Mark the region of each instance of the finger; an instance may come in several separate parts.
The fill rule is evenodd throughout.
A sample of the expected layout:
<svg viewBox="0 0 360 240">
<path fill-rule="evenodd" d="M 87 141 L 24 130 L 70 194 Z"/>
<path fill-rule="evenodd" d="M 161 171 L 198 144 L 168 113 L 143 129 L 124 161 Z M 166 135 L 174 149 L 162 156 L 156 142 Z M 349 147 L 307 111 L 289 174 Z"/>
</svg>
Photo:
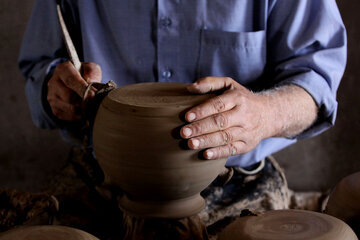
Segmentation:
<svg viewBox="0 0 360 240">
<path fill-rule="evenodd" d="M 89 83 L 94 82 L 101 82 L 102 76 L 102 71 L 99 65 L 95 63 L 91 62 L 85 62 L 87 63 L 82 63 L 83 78 Z"/>
<path fill-rule="evenodd" d="M 54 115 L 59 119 L 61 120 L 74 122 L 75 121 L 80 121 L 82 119 L 81 115 L 74 115 L 67 112 L 63 111 L 60 109 L 55 108 L 52 110 Z"/>
<path fill-rule="evenodd" d="M 62 82 L 63 82 L 65 86 L 71 89 L 77 93 L 80 97 L 83 97 L 85 91 L 88 84 L 81 76 L 79 72 L 75 69 L 72 63 L 68 61 L 62 64 L 58 65 L 56 69 L 54 74 L 57 74 Z"/>
<path fill-rule="evenodd" d="M 231 111 L 228 111 L 213 115 L 204 119 L 197 121 L 187 125 L 181 128 L 180 133 L 181 137 L 185 138 L 186 139 L 206 134 L 226 129 L 230 127 L 236 126 L 237 122 L 237 112 L 233 110 L 229 110 Z"/>
<path fill-rule="evenodd" d="M 59 99 L 53 99 L 49 102 L 54 115 L 58 118 L 62 120 L 72 121 L 81 120 L 81 113 L 80 115 L 81 110 L 79 106 L 71 104 L 64 102 Z"/>
<path fill-rule="evenodd" d="M 226 145 L 232 142 L 239 141 L 241 138 L 243 134 L 243 128 L 239 127 L 232 127 L 227 129 L 212 133 L 189 139 L 188 144 L 189 148 L 192 149 L 200 149 L 211 148 Z"/>
<path fill-rule="evenodd" d="M 246 143 L 242 141 L 238 141 L 231 143 L 227 144 L 227 145 L 209 149 L 204 152 L 204 157 L 207 159 L 216 159 L 227 158 L 227 157 L 245 153 L 249 151 L 247 150 L 246 146 Z"/>
<path fill-rule="evenodd" d="M 187 90 L 193 93 L 200 93 L 202 94 L 219 90 L 231 89 L 235 88 L 235 86 L 239 85 L 237 82 L 232 79 L 228 77 L 206 77 L 200 79 L 194 83 L 189 85 L 188 84 Z"/>
<path fill-rule="evenodd" d="M 53 94 L 64 102 L 70 103 L 73 104 L 80 104 L 82 99 L 72 90 L 66 87 L 62 81 L 60 79 L 56 85 L 56 88 L 52 88 L 55 89 L 50 92 Z"/>
<path fill-rule="evenodd" d="M 210 99 L 204 103 L 201 104 L 189 110 L 185 115 L 185 117 L 186 121 L 191 122 L 203 119 L 212 115 L 226 111 L 227 111 L 235 107 L 236 103 L 233 99 L 236 99 L 236 93 L 233 91 L 227 91 L 221 95 Z"/>
</svg>

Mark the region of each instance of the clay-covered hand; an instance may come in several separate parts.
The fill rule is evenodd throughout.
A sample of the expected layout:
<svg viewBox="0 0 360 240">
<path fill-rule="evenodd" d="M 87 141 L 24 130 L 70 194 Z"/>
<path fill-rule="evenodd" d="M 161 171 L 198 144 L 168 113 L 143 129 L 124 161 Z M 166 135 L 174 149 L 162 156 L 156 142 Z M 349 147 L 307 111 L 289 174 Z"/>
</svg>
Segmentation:
<svg viewBox="0 0 360 240">
<path fill-rule="evenodd" d="M 68 61 L 57 66 L 53 75 L 48 82 L 47 99 L 54 115 L 61 120 L 72 121 L 76 121 L 81 120 L 81 108 L 82 98 L 86 90 L 89 83 L 94 82 L 101 82 L 102 75 L 101 68 L 97 64 L 90 62 L 86 63 L 82 63 L 82 76 L 76 70 L 71 62 Z M 91 98 L 95 96 L 94 88 L 88 92 L 88 97 Z"/>
<path fill-rule="evenodd" d="M 185 118 L 189 123 L 180 130 L 180 133 L 183 138 L 188 139 L 188 146 L 192 149 L 207 149 L 204 153 L 205 159 L 217 159 L 248 152 L 255 148 L 262 139 L 269 137 L 273 134 L 269 115 L 270 113 L 266 95 L 258 94 L 252 92 L 232 79 L 225 77 L 206 77 L 188 86 L 188 90 L 193 93 L 204 93 L 223 90 L 223 93 L 191 109 L 186 113 Z"/>
</svg>

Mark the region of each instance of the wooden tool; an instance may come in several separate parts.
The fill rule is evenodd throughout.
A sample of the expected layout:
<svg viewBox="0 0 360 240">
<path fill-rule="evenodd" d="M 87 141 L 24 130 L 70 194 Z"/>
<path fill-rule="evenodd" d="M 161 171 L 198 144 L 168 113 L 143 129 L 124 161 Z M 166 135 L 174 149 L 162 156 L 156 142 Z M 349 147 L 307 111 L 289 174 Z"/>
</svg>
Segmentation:
<svg viewBox="0 0 360 240">
<path fill-rule="evenodd" d="M 57 6 L 57 10 L 59 22 L 60 24 L 63 37 L 69 56 L 70 60 L 73 64 L 76 70 L 81 74 L 81 63 L 74 45 L 63 17 L 60 6 L 58 4 Z M 100 83 L 90 83 L 90 84 L 86 82 L 86 89 L 82 92 L 84 92 L 83 96 L 81 96 L 84 101 L 88 96 L 89 92 L 94 84 L 99 85 L 103 85 Z"/>
<path fill-rule="evenodd" d="M 59 5 L 57 5 L 57 10 L 59 21 L 61 28 L 63 36 L 65 43 L 70 59 L 74 66 L 77 71 L 80 72 L 81 70 L 81 63 L 80 61 L 74 45 L 69 33 L 63 17 L 62 14 L 61 9 Z"/>
</svg>

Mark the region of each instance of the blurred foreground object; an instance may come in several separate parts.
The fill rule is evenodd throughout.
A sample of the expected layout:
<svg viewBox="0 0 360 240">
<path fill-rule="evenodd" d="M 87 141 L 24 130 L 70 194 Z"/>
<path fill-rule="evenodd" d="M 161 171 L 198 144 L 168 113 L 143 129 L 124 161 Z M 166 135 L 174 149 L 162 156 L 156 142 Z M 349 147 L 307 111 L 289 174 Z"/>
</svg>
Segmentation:
<svg viewBox="0 0 360 240">
<path fill-rule="evenodd" d="M 348 223 L 354 230 L 359 236 L 360 230 L 360 172 L 357 172 L 342 179 L 336 186 L 330 195 L 325 211 L 328 214 L 336 217 Z"/>
<path fill-rule="evenodd" d="M 55 215 L 58 210 L 58 203 L 57 199 L 53 196 L 48 194 L 42 193 L 32 193 L 9 189 L 0 188 L 0 232 L 8 230 L 18 225 L 27 225 L 52 224 L 53 219 Z"/>
<path fill-rule="evenodd" d="M 228 226 L 219 236 L 219 240 L 299 240 L 303 239 L 312 240 L 356 240 L 358 239 L 355 234 L 349 226 L 340 220 L 328 215 L 310 211 L 298 210 L 277 210 L 275 211 L 269 211 L 257 216 L 248 216 L 240 218 Z"/>
<path fill-rule="evenodd" d="M 31 227 L 22 227 L 11 230 L 0 235 L 0 240 L 58 240 L 99 240 L 99 239 L 83 231 L 73 228 L 61 226 L 33 226 Z"/>
</svg>

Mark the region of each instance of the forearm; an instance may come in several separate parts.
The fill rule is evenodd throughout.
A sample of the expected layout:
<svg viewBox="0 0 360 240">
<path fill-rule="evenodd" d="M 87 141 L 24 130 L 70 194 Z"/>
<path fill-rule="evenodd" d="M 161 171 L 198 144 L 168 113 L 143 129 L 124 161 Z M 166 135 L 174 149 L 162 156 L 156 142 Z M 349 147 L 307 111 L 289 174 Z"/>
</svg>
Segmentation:
<svg viewBox="0 0 360 240">
<path fill-rule="evenodd" d="M 317 118 L 318 108 L 314 100 L 308 92 L 302 88 L 296 85 L 285 85 L 259 93 L 266 99 L 268 109 L 266 117 L 268 137 L 293 137 L 299 134 L 311 126 Z"/>
</svg>

